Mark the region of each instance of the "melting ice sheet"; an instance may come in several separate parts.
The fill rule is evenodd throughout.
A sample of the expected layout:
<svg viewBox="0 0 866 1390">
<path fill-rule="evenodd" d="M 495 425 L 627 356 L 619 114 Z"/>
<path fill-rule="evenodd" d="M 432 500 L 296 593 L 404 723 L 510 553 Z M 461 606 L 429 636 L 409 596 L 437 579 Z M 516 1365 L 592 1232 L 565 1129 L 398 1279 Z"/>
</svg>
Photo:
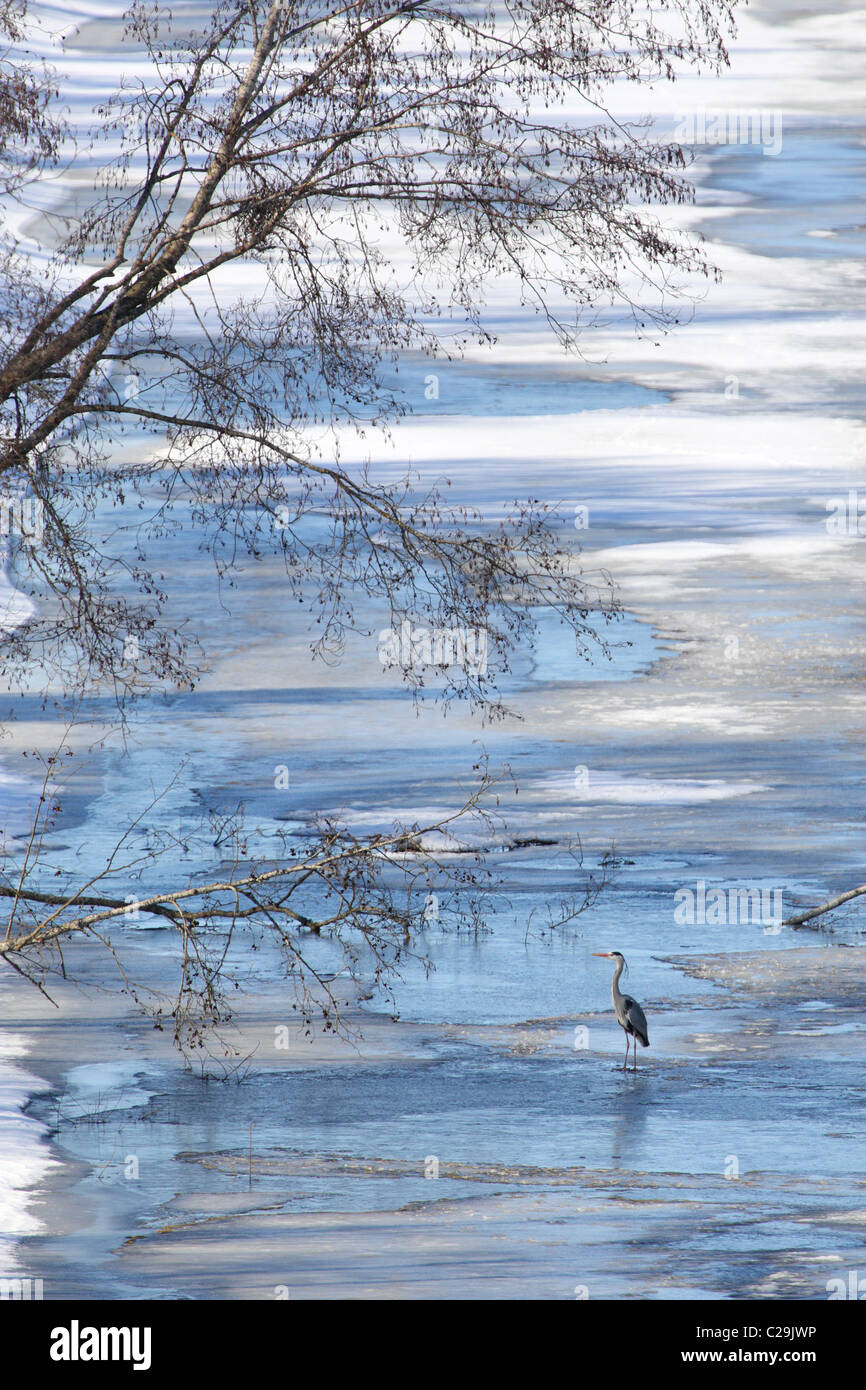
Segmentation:
<svg viewBox="0 0 866 1390">
<path fill-rule="evenodd" d="M 514 676 L 524 721 L 484 731 L 492 757 L 510 762 L 519 785 L 508 827 L 524 844 L 502 855 L 504 889 L 490 937 L 426 932 L 434 975 L 410 963 L 396 989 L 397 1024 L 371 998 L 360 1053 L 295 1038 L 285 1054 L 274 1049 L 274 1027 L 291 1018 L 286 990 L 266 957 L 252 967 L 239 1057 L 252 1060 L 243 1085 L 206 1083 L 183 1072 L 118 1003 L 101 1042 L 43 1064 L 55 1094 L 20 1113 L 31 1086 L 12 1054 L 0 1063 L 4 1225 L 56 1296 L 363 1296 L 471 1296 L 826 1297 L 828 1279 L 858 1266 L 866 1207 L 862 929 L 853 910 L 828 938 L 768 932 L 760 922 L 680 926 L 672 913 L 681 886 L 782 885 L 787 909 L 862 877 L 864 675 L 861 535 L 828 532 L 829 501 L 864 491 L 862 244 L 852 204 L 863 196 L 863 84 L 858 19 L 833 7 L 777 25 L 743 14 L 731 85 L 717 90 L 720 105 L 784 109 L 784 143 L 775 165 L 759 150 L 713 150 L 699 159 L 700 221 L 726 279 L 672 339 L 638 343 L 616 317 L 592 339 L 596 359 L 578 382 L 538 331 L 515 324 L 508 286 L 499 295 L 501 367 L 479 360 L 441 375 L 439 400 L 377 447 L 377 469 L 443 477 L 493 524 L 528 484 L 547 502 L 588 509 L 580 563 L 613 574 L 629 614 L 624 664 L 574 678 L 564 634 L 553 625 Z M 148 707 L 126 754 L 106 753 L 86 794 L 67 799 L 63 835 L 98 858 L 134 797 L 162 788 L 188 752 L 189 774 L 160 805 L 158 829 L 188 827 L 243 798 L 264 845 L 280 826 L 300 835 L 315 808 L 344 812 L 351 825 L 449 805 L 477 748 L 478 730 L 460 711 L 418 719 L 360 637 L 333 672 L 310 671 L 304 635 L 289 619 L 280 569 L 263 561 L 224 606 L 213 593 L 208 565 L 185 533 L 166 546 L 165 569 L 183 621 L 196 610 L 212 667 L 198 692 Z M 611 1015 L 604 949 L 623 949 L 630 964 L 626 985 L 647 1007 L 651 1042 L 635 1077 L 620 1070 L 622 1037 Z M 549 928 L 544 913 L 581 887 L 581 869 L 567 847 L 577 834 L 592 868 L 612 842 L 625 861 L 615 882 L 572 933 Z M 94 81 L 107 91 L 115 77 L 114 31 L 100 19 L 70 45 L 76 119 L 85 127 Z M 57 1153 L 86 1167 L 72 1187 L 43 1182 L 38 1236 L 26 1189 L 45 1178 L 44 1125 L 52 1126 Z M 129 931 L 126 941 L 170 991 L 170 933 Z M 705 88 L 686 81 L 670 97 L 671 113 L 709 104 Z M 195 873 L 215 847 L 192 838 L 184 867 Z M 350 466 L 369 455 L 370 439 L 343 441 Z M 339 969 L 326 942 L 311 947 L 322 970 Z M 276 795 L 275 764 L 290 767 L 289 795 Z M 418 364 L 405 364 L 409 391 L 419 395 Z M 386 619 L 364 610 L 361 624 L 374 633 Z M 121 1037 L 132 1061 L 114 1062 Z M 41 1020 L 31 1040 L 53 1038 Z"/>
</svg>

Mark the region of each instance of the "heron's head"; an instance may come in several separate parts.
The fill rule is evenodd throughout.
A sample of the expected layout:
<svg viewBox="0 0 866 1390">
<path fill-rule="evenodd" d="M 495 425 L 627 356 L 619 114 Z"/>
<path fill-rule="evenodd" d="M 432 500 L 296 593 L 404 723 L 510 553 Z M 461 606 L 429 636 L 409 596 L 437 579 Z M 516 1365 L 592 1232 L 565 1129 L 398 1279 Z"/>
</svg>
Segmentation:
<svg viewBox="0 0 866 1390">
<path fill-rule="evenodd" d="M 613 960 L 617 966 L 618 971 L 628 973 L 628 968 L 624 957 L 620 951 L 603 952 L 593 953 L 594 955 Z"/>
</svg>

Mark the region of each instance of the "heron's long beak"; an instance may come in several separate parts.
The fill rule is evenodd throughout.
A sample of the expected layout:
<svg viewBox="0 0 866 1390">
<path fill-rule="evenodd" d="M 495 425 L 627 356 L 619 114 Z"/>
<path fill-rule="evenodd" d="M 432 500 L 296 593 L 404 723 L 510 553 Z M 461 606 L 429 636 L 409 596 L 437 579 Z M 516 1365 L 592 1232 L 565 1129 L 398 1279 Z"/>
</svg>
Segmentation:
<svg viewBox="0 0 866 1390">
<path fill-rule="evenodd" d="M 598 952 L 593 954 L 592 952 L 593 956 L 607 958 L 611 958 L 611 953 L 605 952 Z"/>
</svg>

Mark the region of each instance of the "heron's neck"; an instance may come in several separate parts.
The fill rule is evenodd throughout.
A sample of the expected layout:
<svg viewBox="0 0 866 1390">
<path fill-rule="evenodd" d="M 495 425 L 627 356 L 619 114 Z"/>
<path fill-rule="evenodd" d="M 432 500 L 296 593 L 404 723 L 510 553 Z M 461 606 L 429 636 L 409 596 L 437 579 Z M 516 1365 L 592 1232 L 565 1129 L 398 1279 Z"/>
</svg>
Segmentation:
<svg viewBox="0 0 866 1390">
<path fill-rule="evenodd" d="M 620 960 L 617 964 L 611 985 L 611 994 L 614 1001 L 622 997 L 619 988 L 619 981 L 624 968 L 624 962 Z"/>
</svg>

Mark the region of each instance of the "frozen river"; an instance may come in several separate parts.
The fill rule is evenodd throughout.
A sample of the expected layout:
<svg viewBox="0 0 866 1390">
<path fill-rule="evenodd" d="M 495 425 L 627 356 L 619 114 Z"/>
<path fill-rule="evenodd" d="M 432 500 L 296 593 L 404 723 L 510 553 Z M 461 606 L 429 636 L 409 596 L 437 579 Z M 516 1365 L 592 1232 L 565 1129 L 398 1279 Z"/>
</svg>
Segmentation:
<svg viewBox="0 0 866 1390">
<path fill-rule="evenodd" d="M 99 990 L 100 964 L 82 961 L 93 988 L 61 995 L 60 1014 L 7 977 L 0 980 L 0 1157 L 18 1156 L 6 1176 L 10 1269 L 43 1280 L 46 1297 L 821 1298 L 861 1260 L 866 1211 L 864 947 L 856 905 L 825 933 L 779 929 L 778 916 L 862 881 L 866 640 L 862 538 L 838 516 L 866 499 L 863 344 L 866 163 L 863 91 L 849 6 L 829 4 L 812 20 L 775 2 L 748 8 L 730 75 L 715 87 L 687 81 L 667 115 L 701 106 L 782 113 L 782 150 L 720 144 L 700 154 L 697 224 L 725 277 L 687 323 L 656 345 L 612 324 L 595 332 L 584 364 L 563 363 L 539 328 L 494 305 L 500 348 L 440 372 L 438 401 L 423 401 L 424 364 L 404 364 L 416 411 L 387 442 L 344 440 L 345 454 L 441 478 L 491 519 L 531 481 L 533 496 L 587 511 L 584 562 L 615 577 L 625 609 L 611 661 L 580 662 L 557 625 L 543 624 L 536 650 L 523 652 L 504 688 L 521 717 L 483 730 L 462 710 L 414 709 L 398 679 L 382 670 L 373 638 L 354 638 L 339 667 L 312 666 L 276 561 L 257 564 L 218 603 L 210 563 L 181 533 L 165 543 L 165 566 L 178 613 L 194 613 L 210 668 L 198 690 L 151 703 L 131 727 L 128 746 L 95 754 L 56 834 L 71 854 L 100 857 L 122 818 L 186 765 L 152 819 L 157 830 L 181 829 L 191 870 L 209 851 L 194 835 L 202 814 L 244 805 L 261 843 L 324 809 L 365 831 L 453 808 L 480 737 L 494 764 L 509 763 L 520 789 L 507 805 L 509 839 L 533 842 L 496 857 L 503 886 L 487 934 L 426 933 L 433 974 L 409 964 L 395 990 L 398 1022 L 377 995 L 355 1006 L 355 1046 L 299 1037 L 278 1051 L 273 1030 L 292 1021 L 288 993 L 266 954 L 252 964 L 233 1040 L 244 1063 L 234 1080 L 206 1082 L 184 1068 L 120 995 Z M 581 887 L 568 845 L 578 834 L 590 869 L 613 844 L 623 864 L 593 909 L 562 931 L 546 931 L 542 911 Z M 627 987 L 646 1007 L 651 1042 L 634 1075 L 621 1073 L 622 1037 L 610 1010 L 608 948 L 628 957 Z M 127 929 L 129 957 L 154 983 L 170 984 L 166 933 Z M 26 783 L 7 766 L 7 833 L 23 828 Z M 27 699 L 16 708 L 35 729 L 49 717 Z M 739 909 L 741 892 L 762 903 L 757 918 Z M 370 609 L 360 615 L 374 632 L 388 621 Z M 278 765 L 289 769 L 289 787 L 273 786 Z M 321 968 L 338 964 L 322 942 Z"/>
</svg>

